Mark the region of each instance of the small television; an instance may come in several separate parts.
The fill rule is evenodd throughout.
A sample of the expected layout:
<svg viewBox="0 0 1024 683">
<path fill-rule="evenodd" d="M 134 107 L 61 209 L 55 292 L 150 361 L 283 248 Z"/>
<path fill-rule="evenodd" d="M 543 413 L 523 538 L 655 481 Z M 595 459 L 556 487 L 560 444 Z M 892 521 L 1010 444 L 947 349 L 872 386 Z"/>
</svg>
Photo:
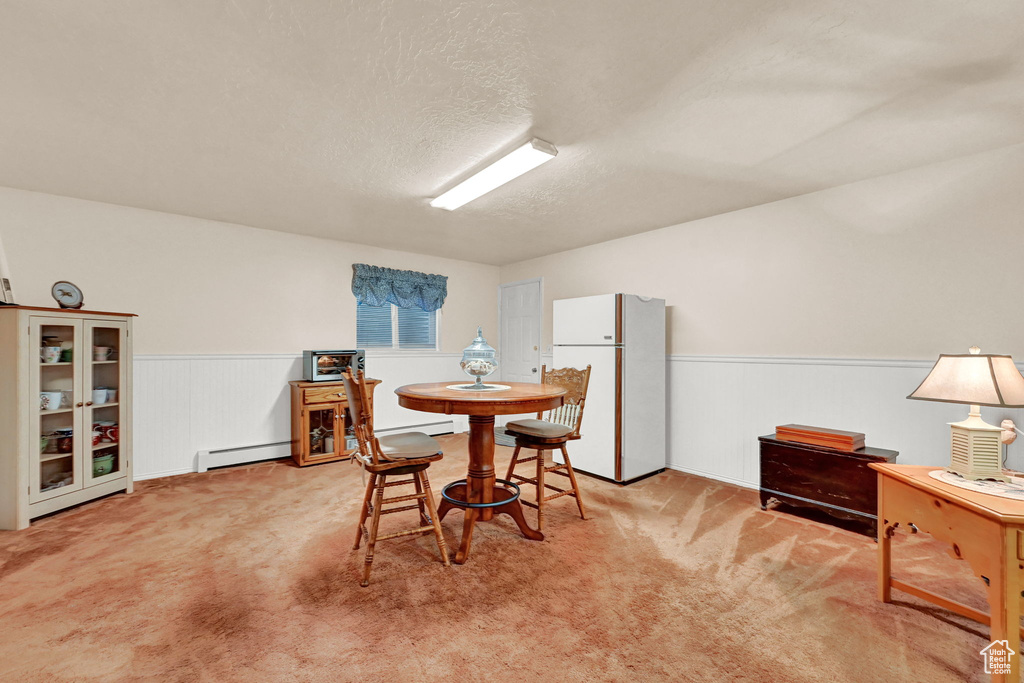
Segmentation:
<svg viewBox="0 0 1024 683">
<path fill-rule="evenodd" d="M 360 349 L 352 350 L 303 350 L 303 359 L 304 379 L 308 381 L 340 381 L 342 373 L 345 368 L 351 368 L 354 374 L 359 370 L 365 370 L 365 351 Z"/>
</svg>

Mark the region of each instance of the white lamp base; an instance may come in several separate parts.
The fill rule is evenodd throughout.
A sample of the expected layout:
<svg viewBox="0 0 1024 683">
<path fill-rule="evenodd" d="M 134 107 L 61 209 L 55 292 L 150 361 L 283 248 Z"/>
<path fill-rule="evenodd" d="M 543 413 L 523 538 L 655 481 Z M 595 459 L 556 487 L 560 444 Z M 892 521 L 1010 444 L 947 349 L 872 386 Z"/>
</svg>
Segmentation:
<svg viewBox="0 0 1024 683">
<path fill-rule="evenodd" d="M 1002 473 L 1002 445 L 1000 440 L 1001 428 L 987 423 L 981 418 L 979 405 L 972 405 L 969 417 L 963 421 L 950 424 L 951 432 L 951 465 L 947 470 L 973 481 L 987 479 L 1009 482 L 1010 478 Z"/>
</svg>

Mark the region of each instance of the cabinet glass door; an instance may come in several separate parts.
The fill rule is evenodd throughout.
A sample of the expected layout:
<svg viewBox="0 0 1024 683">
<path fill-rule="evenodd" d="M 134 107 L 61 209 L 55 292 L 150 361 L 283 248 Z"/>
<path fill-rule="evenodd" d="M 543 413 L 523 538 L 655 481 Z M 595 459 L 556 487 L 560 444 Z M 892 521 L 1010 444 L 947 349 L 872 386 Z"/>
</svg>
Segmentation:
<svg viewBox="0 0 1024 683">
<path fill-rule="evenodd" d="M 339 448 L 336 439 L 337 410 L 333 404 L 322 408 L 310 407 L 307 411 L 307 418 L 306 423 L 307 431 L 306 435 L 309 455 L 311 459 L 337 455 Z M 341 433 L 341 439 L 345 438 Z"/>
<path fill-rule="evenodd" d="M 32 448 L 38 447 L 39 459 L 33 458 L 30 467 L 30 502 L 36 502 L 81 489 L 83 484 L 80 432 L 82 428 L 82 415 L 79 409 L 82 393 L 80 368 L 82 343 L 82 328 L 79 322 L 64 319 L 32 316 L 29 329 L 31 348 L 39 348 L 38 362 L 33 352 L 32 362 L 39 365 L 30 375 L 30 433 L 35 441 Z"/>
<path fill-rule="evenodd" d="M 122 439 L 121 425 L 126 424 L 126 404 L 121 399 L 121 391 L 126 385 L 127 370 L 123 361 L 127 327 L 125 323 L 86 320 L 84 333 L 86 344 L 83 355 L 85 403 L 83 440 L 85 457 L 84 468 L 85 487 L 124 476 L 126 469 Z"/>
</svg>

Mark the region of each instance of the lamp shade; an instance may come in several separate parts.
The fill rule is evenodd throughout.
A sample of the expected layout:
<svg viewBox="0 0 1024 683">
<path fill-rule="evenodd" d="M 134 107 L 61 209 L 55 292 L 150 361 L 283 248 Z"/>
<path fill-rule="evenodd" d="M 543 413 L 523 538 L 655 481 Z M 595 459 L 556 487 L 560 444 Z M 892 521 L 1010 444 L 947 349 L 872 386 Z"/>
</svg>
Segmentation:
<svg viewBox="0 0 1024 683">
<path fill-rule="evenodd" d="M 943 354 L 939 358 L 929 374 L 917 389 L 906 398 L 912 399 L 1000 407 L 1024 407 L 1024 378 L 1018 370 L 1010 356 L 981 354 L 949 355 Z"/>
</svg>

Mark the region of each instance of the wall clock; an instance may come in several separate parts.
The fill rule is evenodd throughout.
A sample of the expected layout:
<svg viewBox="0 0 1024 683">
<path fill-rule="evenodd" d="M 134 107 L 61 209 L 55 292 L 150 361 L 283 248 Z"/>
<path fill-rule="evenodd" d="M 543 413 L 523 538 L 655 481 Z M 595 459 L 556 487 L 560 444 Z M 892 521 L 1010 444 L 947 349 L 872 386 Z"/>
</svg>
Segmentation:
<svg viewBox="0 0 1024 683">
<path fill-rule="evenodd" d="M 61 308 L 74 309 L 78 309 L 82 307 L 83 303 L 83 295 L 81 291 L 77 286 L 70 282 L 64 281 L 58 281 L 53 286 L 51 290 L 51 294 Z"/>
</svg>

